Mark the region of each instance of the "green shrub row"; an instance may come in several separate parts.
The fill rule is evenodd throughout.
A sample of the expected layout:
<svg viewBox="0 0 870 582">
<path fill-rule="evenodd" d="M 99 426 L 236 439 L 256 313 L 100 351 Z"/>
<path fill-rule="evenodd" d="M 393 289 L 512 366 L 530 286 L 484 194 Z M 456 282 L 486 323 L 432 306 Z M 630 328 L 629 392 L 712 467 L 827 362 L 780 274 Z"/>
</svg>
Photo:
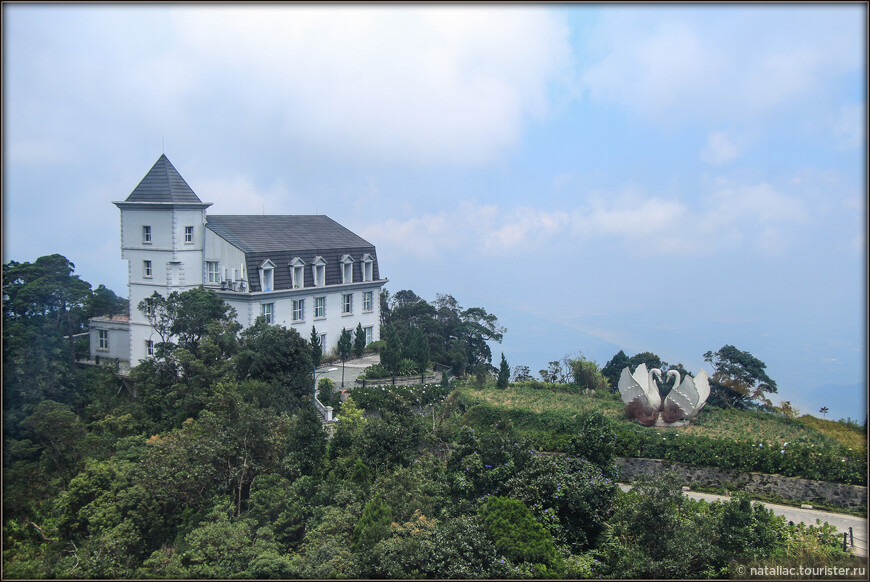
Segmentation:
<svg viewBox="0 0 870 582">
<path fill-rule="evenodd" d="M 677 430 L 658 430 L 627 423 L 615 423 L 617 456 L 664 459 L 696 466 L 709 466 L 742 471 L 749 471 L 858 485 L 867 485 L 867 459 L 857 452 L 836 444 L 784 443 L 778 446 L 762 443 L 696 436 Z M 524 410 L 498 408 L 485 403 L 479 403 L 462 398 L 459 405 L 463 415 L 463 423 L 476 427 L 492 426 L 499 422 L 509 422 L 525 437 L 543 450 L 567 452 L 571 437 L 581 431 L 579 416 L 565 412 L 550 412 L 536 413 Z"/>
<path fill-rule="evenodd" d="M 442 401 L 450 391 L 450 387 L 445 387 L 435 384 L 409 385 L 389 385 L 356 387 L 351 391 L 351 396 L 356 404 L 361 408 L 369 410 L 393 410 L 409 406 L 428 406 L 436 402 Z"/>
<path fill-rule="evenodd" d="M 390 371 L 383 365 L 379 363 L 367 367 L 364 371 L 363 377 L 369 380 L 381 379 L 393 377 Z M 400 361 L 397 377 L 404 377 L 417 375 L 420 373 L 418 365 L 412 360 L 405 358 Z"/>
<path fill-rule="evenodd" d="M 784 443 L 780 446 L 744 441 L 737 441 L 646 429 L 629 425 L 617 426 L 617 454 L 628 457 L 660 458 L 697 466 L 711 466 L 742 471 L 749 471 L 866 486 L 867 458 L 842 446 L 795 443 Z"/>
</svg>

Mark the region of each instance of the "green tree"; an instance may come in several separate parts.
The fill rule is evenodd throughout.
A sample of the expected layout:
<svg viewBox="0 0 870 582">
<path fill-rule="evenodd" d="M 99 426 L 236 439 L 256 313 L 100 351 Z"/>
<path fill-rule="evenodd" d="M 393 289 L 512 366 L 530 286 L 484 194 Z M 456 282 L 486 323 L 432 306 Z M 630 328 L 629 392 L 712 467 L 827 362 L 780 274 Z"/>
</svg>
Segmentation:
<svg viewBox="0 0 870 582">
<path fill-rule="evenodd" d="M 620 374 L 625 367 L 630 366 L 630 360 L 623 350 L 621 350 L 613 356 L 601 370 L 602 375 L 607 379 L 611 391 L 616 392 L 618 389 L 618 382 Z"/>
<path fill-rule="evenodd" d="M 529 367 L 524 365 L 519 365 L 514 367 L 512 375 L 513 382 L 521 382 L 530 381 L 533 379 L 531 375 Z"/>
<path fill-rule="evenodd" d="M 386 343 L 380 354 L 381 363 L 395 380 L 395 376 L 399 371 L 399 365 L 401 361 L 401 346 L 397 331 L 392 324 L 387 326 L 386 333 Z"/>
<path fill-rule="evenodd" d="M 390 323 L 391 313 L 389 291 L 382 288 L 379 294 L 380 318 L 380 326 L 382 330 Z"/>
<path fill-rule="evenodd" d="M 480 507 L 480 515 L 488 535 L 494 542 L 497 551 L 514 562 L 527 562 L 533 565 L 535 577 L 553 578 L 558 577 L 564 569 L 564 564 L 557 552 L 550 534 L 535 518 L 527 506 L 520 500 L 506 497 L 492 496 Z"/>
<path fill-rule="evenodd" d="M 265 318 L 258 317 L 254 325 L 245 330 L 241 335 L 239 352 L 236 361 L 237 372 L 239 379 L 259 380 L 280 386 L 281 390 L 276 396 L 281 399 L 272 404 L 286 411 L 311 394 L 311 375 L 313 367 L 310 357 L 310 346 L 295 329 L 288 329 L 283 326 L 266 324 Z"/>
<path fill-rule="evenodd" d="M 345 385 L 344 381 L 345 367 L 345 362 L 351 355 L 353 346 L 352 339 L 352 332 L 346 329 L 343 329 L 340 335 L 338 343 L 338 350 L 339 356 L 342 362 L 342 381 L 341 386 L 343 389 Z"/>
<path fill-rule="evenodd" d="M 777 385 L 765 372 L 766 364 L 748 352 L 739 350 L 732 345 L 725 345 L 716 352 L 708 351 L 704 354 L 704 359 L 713 366 L 715 371 L 711 378 L 711 391 L 717 391 L 727 403 L 739 404 L 741 397 L 760 401 L 768 406 L 771 404 L 764 394 L 777 393 Z"/>
<path fill-rule="evenodd" d="M 510 368 L 507 362 L 503 353 L 501 353 L 501 359 L 498 376 L 497 383 L 497 387 L 503 389 L 507 388 L 509 383 L 510 377 Z"/>
<path fill-rule="evenodd" d="M 371 550 L 378 541 L 388 536 L 393 518 L 390 508 L 377 494 L 373 499 L 366 504 L 353 533 L 353 540 L 352 551 L 359 553 Z"/>
<path fill-rule="evenodd" d="M 784 540 L 784 533 L 785 518 L 774 516 L 773 512 L 760 504 L 753 505 L 746 496 L 738 495 L 725 503 L 718 527 L 717 545 L 723 554 L 723 560 L 737 557 L 754 558 L 763 558 L 770 555 Z"/>
<path fill-rule="evenodd" d="M 648 369 L 659 368 L 659 369 L 667 367 L 667 363 L 663 362 L 659 356 L 651 352 L 642 352 L 632 356 L 629 360 L 629 365 L 633 371 L 634 369 L 642 363 L 644 363 Z"/>
<path fill-rule="evenodd" d="M 581 355 L 566 361 L 574 382 L 582 389 L 602 391 L 608 389 L 608 382 L 599 369 L 596 363 L 585 358 Z"/>
<path fill-rule="evenodd" d="M 321 344 L 319 336 L 316 332 L 315 326 L 312 326 L 309 343 L 310 345 L 310 352 L 313 368 L 315 368 L 321 364 L 323 352 L 323 347 Z"/>
<path fill-rule="evenodd" d="M 413 324 L 407 333 L 405 344 L 403 357 L 412 360 L 418 369 L 421 375 L 421 382 L 422 384 L 425 371 L 429 364 L 430 354 L 429 346 L 428 342 L 420 328 Z"/>
<path fill-rule="evenodd" d="M 100 284 L 93 292 L 87 303 L 87 309 L 89 317 L 121 315 L 126 315 L 129 307 L 126 299 L 118 297 L 113 291 Z"/>
<path fill-rule="evenodd" d="M 704 578 L 713 576 L 711 560 L 716 554 L 714 545 L 717 521 L 703 511 L 700 504 L 686 498 L 681 492 L 682 481 L 675 473 L 635 479 L 633 490 L 624 497 L 610 520 L 604 534 L 605 538 L 600 545 L 603 551 L 606 575 L 619 578 L 663 578 L 667 579 Z"/>
<path fill-rule="evenodd" d="M 548 363 L 548 368 L 540 370 L 539 373 L 543 382 L 548 382 L 554 385 L 557 381 L 560 382 L 564 380 L 564 374 L 563 374 L 561 362 L 557 361 L 552 361 Z"/>
<path fill-rule="evenodd" d="M 81 458 L 80 445 L 86 435 L 85 427 L 67 405 L 48 400 L 38 404 L 33 413 L 21 422 L 22 427 L 32 436 L 34 441 L 43 447 L 42 460 L 41 464 L 44 470 L 57 474 L 61 481 L 61 486 L 64 490 L 75 472 Z"/>
<path fill-rule="evenodd" d="M 19 263 L 11 261 L 5 265 L 3 270 L 4 320 L 16 320 L 37 318 L 53 322 L 57 331 L 68 337 L 68 350 L 67 357 L 72 365 L 75 361 L 75 351 L 73 335 L 79 330 L 86 314 L 86 309 L 91 296 L 91 285 L 73 274 L 75 266 L 71 261 L 58 254 L 40 257 L 33 263 Z"/>
<path fill-rule="evenodd" d="M 366 337 L 365 332 L 362 327 L 361 323 L 359 323 L 354 333 L 353 354 L 358 358 L 362 356 L 365 350 L 366 344 Z"/>
</svg>

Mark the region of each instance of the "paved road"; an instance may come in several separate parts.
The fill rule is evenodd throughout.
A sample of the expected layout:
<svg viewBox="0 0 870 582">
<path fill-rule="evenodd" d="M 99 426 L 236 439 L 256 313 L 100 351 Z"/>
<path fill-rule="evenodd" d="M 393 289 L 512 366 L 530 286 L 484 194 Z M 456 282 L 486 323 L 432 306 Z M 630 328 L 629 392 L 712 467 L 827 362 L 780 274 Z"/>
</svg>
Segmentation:
<svg viewBox="0 0 870 582">
<path fill-rule="evenodd" d="M 851 526 L 854 540 L 854 553 L 859 556 L 868 556 L 868 519 L 851 515 L 816 510 L 804 509 L 788 506 L 769 503 L 756 502 L 773 511 L 775 515 L 783 515 L 788 521 L 801 522 L 811 525 L 815 525 L 817 520 L 833 525 L 841 533 L 848 533 Z M 727 501 L 731 498 L 726 496 L 687 491 L 683 493 L 688 497 L 708 501 Z M 620 484 L 621 490 L 626 491 L 631 490 L 631 485 Z"/>
<path fill-rule="evenodd" d="M 344 363 L 344 379 L 345 389 L 353 388 L 355 379 L 362 374 L 365 368 L 371 365 L 379 362 L 379 354 L 373 354 L 371 355 L 365 355 L 361 358 L 348 360 Z M 331 364 L 323 365 L 317 369 L 317 381 L 325 377 L 331 379 L 334 383 L 336 390 L 340 390 L 342 379 L 342 363 L 338 361 Z M 334 368 L 336 369 L 322 374 L 320 372 Z"/>
</svg>

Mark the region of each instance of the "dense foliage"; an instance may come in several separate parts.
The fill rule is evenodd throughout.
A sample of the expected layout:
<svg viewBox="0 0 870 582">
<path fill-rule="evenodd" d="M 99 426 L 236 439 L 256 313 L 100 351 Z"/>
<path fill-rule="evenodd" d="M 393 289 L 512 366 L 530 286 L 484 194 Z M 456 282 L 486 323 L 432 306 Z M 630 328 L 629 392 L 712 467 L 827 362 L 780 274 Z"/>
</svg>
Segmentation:
<svg viewBox="0 0 870 582">
<path fill-rule="evenodd" d="M 294 331 L 260 321 L 241 333 L 230 309 L 202 288 L 141 303 L 163 335 L 156 358 L 135 367 L 126 385 L 111 366 L 75 368 L 66 335 L 81 330 L 90 305 L 119 306 L 104 292 L 91 301 L 66 260 L 52 259 L 33 268 L 12 263 L 4 273 L 4 380 L 13 388 L 4 401 L 3 577 L 8 578 L 465 578 L 726 577 L 730 558 L 800 557 L 810 563 L 842 555 L 830 529 L 788 525 L 742 499 L 711 505 L 684 500 L 678 480 L 668 477 L 638 483 L 633 492 L 622 493 L 615 482 L 614 458 L 632 446 L 661 455 L 670 448 L 689 458 L 713 450 L 702 436 L 679 436 L 661 446 L 661 437 L 637 436 L 602 410 L 566 409 L 562 396 L 610 405 L 612 393 L 541 383 L 497 388 L 481 364 L 490 362 L 485 342 L 503 332 L 483 309 L 462 310 L 448 295 L 429 305 L 409 292 L 397 292 L 389 322 L 417 347 L 409 352 L 437 361 L 444 357 L 479 373 L 471 385 L 458 380 L 431 385 L 358 387 L 342 405 L 330 440 L 312 403 L 312 369 L 320 351 Z M 490 393 L 513 398 L 533 394 L 542 407 L 554 404 L 561 411 L 498 407 L 485 399 Z M 423 317 L 404 328 L 412 314 L 431 312 L 452 339 L 442 342 Z M 807 464 L 791 445 L 775 465 L 783 472 Z M 596 381 L 595 371 L 581 363 L 571 377 Z M 538 452 L 540 435 L 548 438 L 563 455 Z M 744 457 L 773 464 L 775 455 L 743 453 Z M 741 455 L 726 450 L 719 454 L 737 463 Z"/>
</svg>

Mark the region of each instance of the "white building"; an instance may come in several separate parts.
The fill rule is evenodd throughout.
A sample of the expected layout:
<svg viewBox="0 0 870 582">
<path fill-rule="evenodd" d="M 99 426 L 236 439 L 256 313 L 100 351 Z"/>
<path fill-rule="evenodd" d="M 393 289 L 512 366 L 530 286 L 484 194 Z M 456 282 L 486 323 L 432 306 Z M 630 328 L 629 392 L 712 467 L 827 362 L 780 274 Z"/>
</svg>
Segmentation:
<svg viewBox="0 0 870 582">
<path fill-rule="evenodd" d="M 379 338 L 379 289 L 388 281 L 379 277 L 376 247 L 324 215 L 206 215 L 210 203 L 202 202 L 163 154 L 126 200 L 114 203 L 121 211 L 121 256 L 128 261 L 130 320 L 97 318 L 90 321 L 90 357 L 120 359 L 134 365 L 153 354 L 153 346 L 161 340 L 137 308 L 140 301 L 156 292 L 164 296 L 174 291 L 182 292 L 201 285 L 213 290 L 237 311 L 239 323 L 244 327 L 252 325 L 257 317 L 264 314 L 269 322 L 296 329 L 307 340 L 314 326 L 326 353 L 336 346 L 343 329 L 355 330 L 360 323 L 369 343 Z M 123 351 L 116 342 L 127 342 Z"/>
</svg>

